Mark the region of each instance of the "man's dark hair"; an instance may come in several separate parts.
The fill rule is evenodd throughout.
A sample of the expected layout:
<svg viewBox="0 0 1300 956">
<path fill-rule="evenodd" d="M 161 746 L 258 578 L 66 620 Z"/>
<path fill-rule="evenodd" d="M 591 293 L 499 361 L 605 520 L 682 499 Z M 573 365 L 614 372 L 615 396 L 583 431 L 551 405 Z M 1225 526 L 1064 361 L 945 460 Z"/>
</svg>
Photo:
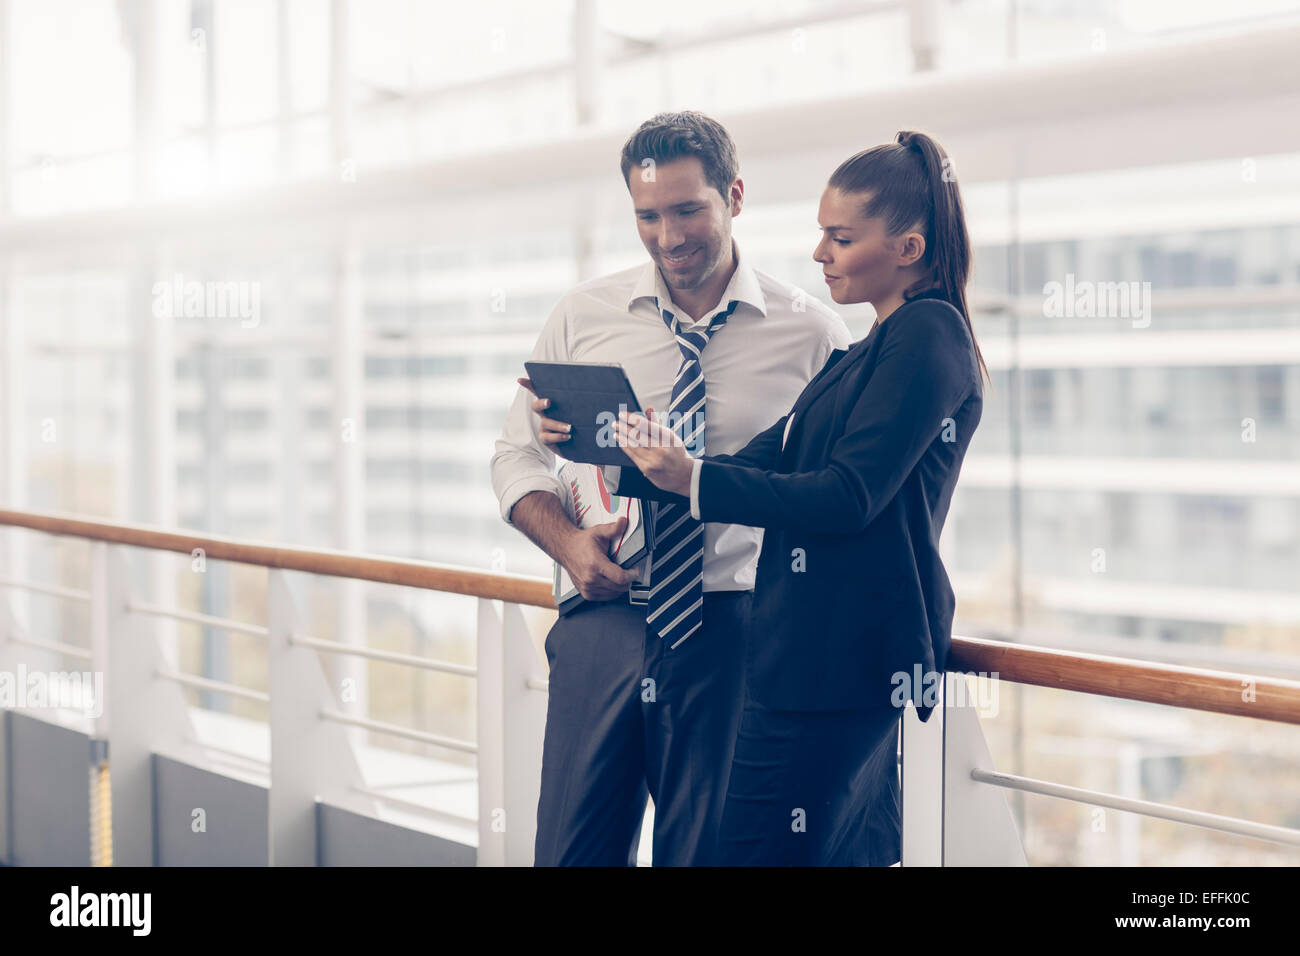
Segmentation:
<svg viewBox="0 0 1300 956">
<path fill-rule="evenodd" d="M 723 126 L 703 113 L 688 111 L 659 113 L 643 123 L 628 139 L 622 150 L 621 167 L 626 184 L 631 170 L 641 167 L 646 159 L 653 159 L 656 165 L 684 157 L 697 156 L 701 162 L 706 181 L 729 202 L 731 185 L 738 176 L 738 162 L 735 144 Z"/>
</svg>

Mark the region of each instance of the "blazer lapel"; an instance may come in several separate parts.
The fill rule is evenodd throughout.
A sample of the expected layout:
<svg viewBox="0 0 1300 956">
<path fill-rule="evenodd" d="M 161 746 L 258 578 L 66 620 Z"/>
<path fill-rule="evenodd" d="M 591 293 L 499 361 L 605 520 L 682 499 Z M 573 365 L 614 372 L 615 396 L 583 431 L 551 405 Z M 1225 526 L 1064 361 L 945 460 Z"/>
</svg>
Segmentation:
<svg viewBox="0 0 1300 956">
<path fill-rule="evenodd" d="M 805 408 L 821 394 L 841 378 L 847 369 L 862 359 L 868 351 L 867 345 L 873 336 L 869 335 L 847 350 L 834 350 L 827 364 L 822 370 L 809 384 L 796 401 L 791 412 L 797 413 Z"/>
<path fill-rule="evenodd" d="M 792 439 L 806 417 L 806 410 L 810 404 L 840 379 L 850 367 L 856 364 L 867 354 L 868 344 L 875 332 L 874 328 L 865 338 L 856 343 L 847 350 L 833 350 L 827 364 L 809 384 L 797 399 L 791 411 L 793 419 L 782 443 L 781 452 L 782 461 L 792 446 Z"/>
</svg>

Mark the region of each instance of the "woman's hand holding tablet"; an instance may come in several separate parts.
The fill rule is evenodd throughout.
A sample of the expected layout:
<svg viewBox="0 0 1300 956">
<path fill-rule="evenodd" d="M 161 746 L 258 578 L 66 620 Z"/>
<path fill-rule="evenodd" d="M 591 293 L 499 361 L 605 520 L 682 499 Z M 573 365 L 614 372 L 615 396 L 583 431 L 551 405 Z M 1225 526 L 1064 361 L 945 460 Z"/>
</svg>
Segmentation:
<svg viewBox="0 0 1300 956">
<path fill-rule="evenodd" d="M 644 415 L 624 412 L 615 426 L 619 444 L 633 463 L 647 479 L 663 490 L 690 498 L 693 461 L 677 433 L 659 419 L 652 408 L 647 408 Z"/>
</svg>

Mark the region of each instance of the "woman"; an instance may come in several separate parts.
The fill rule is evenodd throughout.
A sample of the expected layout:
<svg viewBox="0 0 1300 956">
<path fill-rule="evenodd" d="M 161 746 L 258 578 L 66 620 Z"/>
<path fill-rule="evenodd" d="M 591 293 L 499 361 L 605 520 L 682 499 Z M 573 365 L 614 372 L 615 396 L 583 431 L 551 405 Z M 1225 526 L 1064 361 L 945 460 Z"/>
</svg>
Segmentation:
<svg viewBox="0 0 1300 956">
<path fill-rule="evenodd" d="M 871 302 L 878 316 L 871 332 L 845 352 L 837 350 L 786 415 L 736 454 L 691 459 L 673 432 L 659 424 L 651 408 L 619 425 L 620 440 L 639 471 L 623 468 L 618 493 L 689 503 L 697 520 L 764 527 L 746 660 L 746 696 L 721 827 L 723 862 L 732 865 L 889 865 L 900 860 L 901 814 L 895 757 L 897 724 L 907 699 L 914 700 L 923 719 L 929 716 L 950 643 L 954 596 L 939 555 L 939 538 L 964 455 L 982 413 L 981 358 L 964 297 L 972 256 L 958 189 L 939 146 L 924 134 L 901 132 L 894 142 L 857 153 L 833 172 L 820 202 L 819 221 L 823 234 L 814 252 L 836 303 Z"/>
</svg>

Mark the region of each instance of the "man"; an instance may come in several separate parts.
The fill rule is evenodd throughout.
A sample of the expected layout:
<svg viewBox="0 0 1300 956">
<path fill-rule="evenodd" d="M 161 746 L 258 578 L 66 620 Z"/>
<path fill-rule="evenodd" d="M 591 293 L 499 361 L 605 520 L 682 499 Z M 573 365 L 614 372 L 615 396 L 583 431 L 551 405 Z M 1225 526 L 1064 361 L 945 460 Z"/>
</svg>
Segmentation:
<svg viewBox="0 0 1300 956">
<path fill-rule="evenodd" d="M 552 449 L 538 439 L 540 401 L 521 388 L 508 415 L 490 467 L 502 515 L 566 569 L 587 601 L 557 621 L 546 639 L 550 684 L 535 853 L 535 865 L 634 865 L 647 789 L 655 804 L 653 855 L 655 865 L 712 864 L 743 697 L 744 639 L 762 532 L 754 528 L 700 523 L 660 505 L 649 588 L 630 590 L 635 574 L 609 561 L 608 550 L 625 520 L 583 531 L 566 517 Z M 579 284 L 552 310 L 532 355 L 536 361 L 621 362 L 640 401 L 675 414 L 684 439 L 696 454 L 733 452 L 784 414 L 833 349 L 847 347 L 850 337 L 842 321 L 820 302 L 744 262 L 731 235 L 731 221 L 742 209 L 743 191 L 733 141 L 720 123 L 691 111 L 656 115 L 637 129 L 622 149 L 621 166 L 650 263 Z"/>
</svg>

